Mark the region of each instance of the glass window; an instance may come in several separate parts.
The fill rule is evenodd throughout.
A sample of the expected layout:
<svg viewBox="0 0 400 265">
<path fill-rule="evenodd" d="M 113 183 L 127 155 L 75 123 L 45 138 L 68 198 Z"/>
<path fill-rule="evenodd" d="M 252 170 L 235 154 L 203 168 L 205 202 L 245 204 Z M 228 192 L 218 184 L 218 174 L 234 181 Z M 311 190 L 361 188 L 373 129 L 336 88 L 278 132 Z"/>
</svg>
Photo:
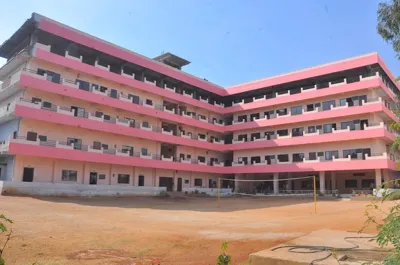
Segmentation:
<svg viewBox="0 0 400 265">
<path fill-rule="evenodd" d="M 149 105 L 153 105 L 153 104 L 152 100 L 148 99 L 146 99 L 146 104 Z"/>
<path fill-rule="evenodd" d="M 292 161 L 295 162 L 303 162 L 304 157 L 304 153 L 297 153 L 292 155 L 293 159 Z"/>
<path fill-rule="evenodd" d="M 308 129 L 308 133 L 312 133 L 316 132 L 316 127 L 314 126 L 309 126 Z"/>
<path fill-rule="evenodd" d="M 292 131 L 292 136 L 294 137 L 303 136 L 304 128 L 302 127 L 300 128 L 293 128 Z"/>
<path fill-rule="evenodd" d="M 349 156 L 352 158 L 350 159 L 356 159 L 357 157 L 357 153 L 355 149 L 346 149 L 348 150 L 343 150 L 343 157 L 346 158 Z"/>
<path fill-rule="evenodd" d="M 198 158 L 199 162 L 203 162 L 202 163 L 206 162 L 206 158 L 203 156 L 198 156 Z"/>
<path fill-rule="evenodd" d="M 347 101 L 346 102 L 346 98 L 342 98 L 344 99 L 340 99 L 340 106 L 345 106 Z"/>
<path fill-rule="evenodd" d="M 323 132 L 326 133 L 332 133 L 332 129 L 336 129 L 336 124 L 324 124 L 323 127 Z"/>
<path fill-rule="evenodd" d="M 353 180 L 345 180 L 345 188 L 357 188 L 357 180 L 355 179 Z"/>
<path fill-rule="evenodd" d="M 280 109 L 275 112 L 280 116 L 285 115 L 287 115 L 287 109 L 286 108 L 284 109 Z"/>
<path fill-rule="evenodd" d="M 335 107 L 336 106 L 335 101 L 336 100 L 329 100 L 331 101 L 326 101 L 322 103 L 322 108 L 325 112 L 325 110 L 330 110 L 332 106 L 333 107 Z"/>
<path fill-rule="evenodd" d="M 287 154 L 280 154 L 282 155 L 278 155 L 277 157 L 280 162 L 288 162 L 289 160 L 289 155 Z"/>
<path fill-rule="evenodd" d="M 277 130 L 277 135 L 282 136 L 287 136 L 288 134 L 288 129 L 284 129 L 282 130 Z"/>
<path fill-rule="evenodd" d="M 76 84 L 78 84 L 79 88 L 79 89 L 87 91 L 90 91 L 90 83 L 82 80 L 76 79 Z"/>
<path fill-rule="evenodd" d="M 62 179 L 60 180 L 65 181 L 77 181 L 77 171 L 75 170 L 62 170 Z"/>
<path fill-rule="evenodd" d="M 194 186 L 201 187 L 202 185 L 202 179 L 195 179 L 194 182 Z"/>
<path fill-rule="evenodd" d="M 241 122 L 242 121 L 247 122 L 247 115 L 241 115 L 239 116 L 238 117 L 238 121 Z"/>
<path fill-rule="evenodd" d="M 141 148 L 141 154 L 147 156 L 148 154 L 148 149 L 146 148 Z"/>
<path fill-rule="evenodd" d="M 297 115 L 302 114 L 302 106 L 295 106 L 297 107 L 292 107 L 291 110 L 291 115 Z"/>
<path fill-rule="evenodd" d="M 105 180 L 106 179 L 106 175 L 104 174 L 99 174 L 98 177 L 99 180 Z"/>
<path fill-rule="evenodd" d="M 310 152 L 309 155 L 309 160 L 316 160 L 317 159 L 317 155 L 316 152 Z"/>
<path fill-rule="evenodd" d="M 118 183 L 121 184 L 129 184 L 130 180 L 130 178 L 129 174 L 118 174 Z"/>
<path fill-rule="evenodd" d="M 148 122 L 147 121 L 143 121 L 142 124 L 142 126 L 146 128 L 150 128 L 150 126 Z"/>
<path fill-rule="evenodd" d="M 314 104 L 308 104 L 306 107 L 307 111 L 312 111 L 316 108 L 314 108 Z"/>
<path fill-rule="evenodd" d="M 375 180 L 373 179 L 362 179 L 362 188 L 370 188 L 372 187 L 370 186 L 375 187 Z"/>
<path fill-rule="evenodd" d="M 317 155 L 319 157 L 323 157 L 324 156 L 324 152 L 318 152 Z"/>
<path fill-rule="evenodd" d="M 333 160 L 333 157 L 338 158 L 338 151 L 326 151 L 325 154 L 325 160 Z"/>
</svg>

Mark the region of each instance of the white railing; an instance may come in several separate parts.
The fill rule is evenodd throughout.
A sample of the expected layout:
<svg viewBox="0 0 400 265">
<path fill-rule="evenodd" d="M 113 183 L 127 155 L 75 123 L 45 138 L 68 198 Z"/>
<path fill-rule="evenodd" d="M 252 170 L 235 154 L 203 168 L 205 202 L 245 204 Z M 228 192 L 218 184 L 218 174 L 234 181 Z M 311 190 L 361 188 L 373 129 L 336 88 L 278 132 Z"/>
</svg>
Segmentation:
<svg viewBox="0 0 400 265">
<path fill-rule="evenodd" d="M 258 141 L 264 141 L 268 139 L 264 137 L 259 137 L 261 138 L 253 138 L 253 141 L 257 142 Z"/>
<path fill-rule="evenodd" d="M 244 139 L 240 140 L 236 139 L 233 139 L 232 143 L 234 144 L 243 143 L 246 141 Z"/>
<path fill-rule="evenodd" d="M 242 162 L 238 162 L 234 161 L 233 163 L 232 161 L 232 166 L 244 166 L 244 163 Z"/>
<path fill-rule="evenodd" d="M 208 122 L 207 118 L 205 117 L 203 117 L 199 115 L 198 118 L 199 120 L 204 122 Z"/>
<path fill-rule="evenodd" d="M 20 105 L 33 108 L 40 109 L 41 109 L 41 104 L 37 103 L 30 102 L 20 99 L 17 104 Z"/>
<path fill-rule="evenodd" d="M 313 87 L 308 89 L 304 89 L 303 87 L 299 90 L 301 90 L 301 93 L 309 92 L 314 91 L 318 90 L 317 89 L 317 85 L 316 85 Z"/>
<path fill-rule="evenodd" d="M 304 158 L 303 159 L 303 163 L 312 163 L 321 162 L 321 161 L 320 157 L 317 157 L 317 159 L 312 160 Z"/>
<path fill-rule="evenodd" d="M 276 116 L 278 118 L 290 117 L 291 115 L 290 111 L 287 111 L 287 114 L 279 115 L 281 114 L 277 113 Z"/>
<path fill-rule="evenodd" d="M 116 119 L 116 124 L 123 126 L 129 127 L 129 123 L 125 120 L 122 121 L 118 119 Z"/>
<path fill-rule="evenodd" d="M 219 103 L 215 102 L 214 101 L 213 105 L 219 107 L 224 108 L 224 103 L 217 104 Z"/>
<path fill-rule="evenodd" d="M 243 104 L 244 104 L 244 100 L 239 101 L 241 102 L 232 102 L 232 106 L 237 106 Z"/>
<path fill-rule="evenodd" d="M 19 138 L 15 139 L 11 139 L 11 142 L 16 143 L 28 144 L 33 145 L 39 145 L 40 143 L 39 139 L 38 139 L 35 141 L 30 141 L 26 139 L 22 138 Z"/>
<path fill-rule="evenodd" d="M 123 156 L 130 156 L 129 152 L 123 152 L 117 149 L 116 151 L 116 155 Z"/>
<path fill-rule="evenodd" d="M 79 82 L 75 83 L 74 83 L 70 81 L 68 81 L 64 79 L 62 79 L 61 82 L 62 85 L 68 86 L 72 88 L 79 89 Z"/>
<path fill-rule="evenodd" d="M 168 161 L 172 162 L 173 161 L 173 157 L 172 156 L 170 157 L 166 157 L 163 155 L 161 155 L 161 160 L 164 161 Z"/>
<path fill-rule="evenodd" d="M 199 100 L 205 103 L 209 103 L 208 98 L 203 99 L 200 95 Z"/>
<path fill-rule="evenodd" d="M 253 97 L 253 102 L 261 101 L 266 100 L 266 95 L 262 96 L 264 97 L 259 98 Z"/>
<path fill-rule="evenodd" d="M 35 49 L 39 48 L 50 52 L 51 50 L 51 45 L 47 45 L 36 42 L 35 45 Z"/>
<path fill-rule="evenodd" d="M 72 150 L 74 149 L 74 145 L 73 144 L 69 145 L 68 145 L 64 143 L 59 142 L 61 141 L 56 141 L 56 145 L 55 146 L 56 148 L 60 148 L 65 149 Z"/>
<path fill-rule="evenodd" d="M 183 91 L 183 96 L 190 97 L 188 98 L 193 98 L 193 94 L 192 93 L 188 93 L 185 91 Z"/>
<path fill-rule="evenodd" d="M 132 79 L 135 79 L 135 73 L 129 74 L 125 73 L 122 69 L 121 74 L 121 75 Z"/>
<path fill-rule="evenodd" d="M 164 129 L 163 127 L 161 131 L 163 134 L 169 135 L 173 135 L 173 131 L 169 131 Z"/>
<path fill-rule="evenodd" d="M 94 115 L 90 113 L 88 113 L 88 119 L 93 120 L 99 121 L 103 122 L 104 121 L 103 117 L 97 117 Z"/>
<path fill-rule="evenodd" d="M 334 156 L 332 157 L 332 161 L 335 162 L 347 161 L 351 161 L 351 156 L 349 155 L 345 158 L 337 158 Z"/>
<path fill-rule="evenodd" d="M 339 106 L 331 106 L 331 110 L 340 109 L 344 109 L 349 107 L 348 104 L 348 102 L 346 102 L 345 105 Z"/>
<path fill-rule="evenodd" d="M 215 162 L 214 160 L 213 166 L 218 167 L 223 167 L 224 165 L 224 163 L 222 162 Z"/>
<path fill-rule="evenodd" d="M 285 139 L 292 138 L 292 133 L 290 133 L 287 135 L 279 136 L 281 135 L 277 134 L 277 139 Z"/>
<path fill-rule="evenodd" d="M 140 153 L 139 157 L 141 158 L 148 159 L 152 159 L 152 155 L 150 154 L 145 155 L 145 154 Z"/>
<path fill-rule="evenodd" d="M 185 111 L 182 111 L 182 116 L 184 117 L 193 118 L 192 114 L 189 115 L 188 113 L 187 115 Z"/>
<path fill-rule="evenodd" d="M 290 94 L 290 93 L 288 90 L 286 93 L 282 94 L 278 94 L 278 92 L 275 93 L 276 97 L 277 98 L 287 96 L 291 95 Z"/>
<path fill-rule="evenodd" d="M 379 72 L 376 72 L 375 75 L 364 77 L 361 75 L 360 76 L 360 81 L 363 80 L 367 80 L 371 79 L 378 78 L 380 77 Z"/>
<path fill-rule="evenodd" d="M 98 94 L 103 96 L 107 96 L 107 91 L 102 92 L 102 91 L 94 89 L 91 91 L 95 94 Z"/>
<path fill-rule="evenodd" d="M 373 154 L 370 156 L 367 155 L 369 154 L 365 154 L 365 160 L 369 160 L 382 159 L 388 159 L 388 155 L 387 152 L 383 152 L 385 153 L 377 154 Z"/>
<path fill-rule="evenodd" d="M 71 110 L 67 111 L 69 110 L 63 109 L 59 106 L 57 106 L 57 112 L 61 114 L 72 116 L 74 116 L 74 112 Z"/>
<path fill-rule="evenodd" d="M 276 163 L 279 164 L 290 164 L 293 163 L 289 160 L 290 161 L 279 161 L 279 159 L 276 159 Z"/>
<path fill-rule="evenodd" d="M 384 122 L 380 122 L 380 123 L 375 125 L 371 125 L 371 124 L 364 127 L 364 130 L 370 130 L 378 128 L 385 128 L 385 126 Z"/>
<path fill-rule="evenodd" d="M 310 133 L 306 131 L 303 132 L 303 136 L 315 136 L 320 134 L 320 130 L 316 130 L 316 132 Z"/>
<path fill-rule="evenodd" d="M 163 109 L 164 111 L 172 114 L 175 114 L 175 109 L 173 109 L 171 110 L 166 108 L 166 106 L 164 106 Z"/>
<path fill-rule="evenodd" d="M 110 71 L 110 65 L 104 66 L 99 64 L 98 61 L 95 61 L 95 67 L 108 71 Z"/>
<path fill-rule="evenodd" d="M 65 57 L 69 59 L 76 60 L 74 61 L 82 62 L 83 58 L 83 57 L 82 55 L 78 57 L 72 56 L 69 54 L 68 49 L 65 53 Z"/>
<path fill-rule="evenodd" d="M 176 88 L 174 87 L 170 87 L 166 85 L 168 84 L 164 84 L 164 87 L 165 89 L 175 93 L 176 92 Z"/>
<path fill-rule="evenodd" d="M 332 132 L 333 134 L 346 132 L 350 132 L 350 127 L 348 126 L 347 128 L 343 129 L 338 129 L 332 128 Z"/>
<path fill-rule="evenodd" d="M 156 86 L 156 81 L 151 81 L 146 78 L 148 77 L 144 77 L 144 82 L 151 85 Z"/>
<path fill-rule="evenodd" d="M 152 104 L 147 103 L 145 99 L 143 102 L 143 106 L 150 108 L 154 108 L 156 107 Z"/>
<path fill-rule="evenodd" d="M 139 124 L 139 128 L 143 130 L 152 131 L 152 128 L 150 124 L 149 127 L 143 126 L 143 124 Z"/>
<path fill-rule="evenodd" d="M 367 105 L 374 104 L 378 102 L 383 103 L 383 101 L 381 97 L 377 98 L 379 99 L 372 100 L 372 99 L 367 101 L 367 102 L 364 100 L 362 100 L 362 105 Z"/>
<path fill-rule="evenodd" d="M 347 84 L 347 80 L 345 77 L 344 80 L 342 82 L 334 83 L 334 84 L 331 82 L 329 82 L 329 87 L 339 86 L 340 85 Z"/>
<path fill-rule="evenodd" d="M 311 111 L 306 111 L 308 110 L 303 109 L 303 114 L 309 114 L 316 113 L 320 111 L 320 108 L 318 107 L 316 108 L 315 109 Z"/>
<path fill-rule="evenodd" d="M 103 149 L 102 148 L 98 149 L 93 148 L 92 146 L 88 146 L 88 152 L 101 153 L 103 153 Z"/>
<path fill-rule="evenodd" d="M 246 122 L 243 120 L 241 121 L 233 120 L 233 122 L 231 123 L 236 124 L 242 124 Z"/>
<path fill-rule="evenodd" d="M 216 140 L 214 137 L 213 142 L 213 143 L 218 144 L 224 144 L 224 141 L 222 140 Z"/>
<path fill-rule="evenodd" d="M 181 159 L 180 162 L 183 163 L 190 164 L 191 162 L 191 160 L 189 159 Z"/>
</svg>

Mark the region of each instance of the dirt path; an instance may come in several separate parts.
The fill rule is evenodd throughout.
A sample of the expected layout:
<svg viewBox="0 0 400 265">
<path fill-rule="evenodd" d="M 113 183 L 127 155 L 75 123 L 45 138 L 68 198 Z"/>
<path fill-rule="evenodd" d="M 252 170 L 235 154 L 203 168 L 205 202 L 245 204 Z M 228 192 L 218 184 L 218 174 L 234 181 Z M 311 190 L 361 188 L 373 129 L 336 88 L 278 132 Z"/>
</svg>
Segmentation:
<svg viewBox="0 0 400 265">
<path fill-rule="evenodd" d="M 313 204 L 310 200 L 292 199 L 223 199 L 219 210 L 215 198 L 170 199 L 152 198 L 50 198 L 0 197 L 0 213 L 4 213 L 16 222 L 13 226 L 14 237 L 5 251 L 6 264 L 29 265 L 35 262 L 45 265 L 94 264 L 138 265 L 139 264 L 214 265 L 222 241 L 229 241 L 229 252 L 233 258 L 233 264 L 241 264 L 247 260 L 249 254 L 319 229 L 325 228 L 345 230 L 359 230 L 364 221 L 363 213 L 368 202 L 356 201 L 323 201 L 318 203 L 318 215 L 313 215 Z M 366 232 L 374 232 L 372 228 Z"/>
</svg>

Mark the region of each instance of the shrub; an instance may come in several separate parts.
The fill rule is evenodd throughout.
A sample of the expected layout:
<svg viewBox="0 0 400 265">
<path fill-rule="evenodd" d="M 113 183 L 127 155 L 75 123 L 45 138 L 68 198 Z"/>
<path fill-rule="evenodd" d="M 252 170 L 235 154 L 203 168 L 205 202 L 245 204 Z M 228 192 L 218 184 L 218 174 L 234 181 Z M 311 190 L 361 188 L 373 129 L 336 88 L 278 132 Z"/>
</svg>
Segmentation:
<svg viewBox="0 0 400 265">
<path fill-rule="evenodd" d="M 221 248 L 222 253 L 217 257 L 217 261 L 216 265 L 230 265 L 231 263 L 231 256 L 225 253 L 228 247 L 228 243 L 227 242 L 223 242 Z"/>
</svg>

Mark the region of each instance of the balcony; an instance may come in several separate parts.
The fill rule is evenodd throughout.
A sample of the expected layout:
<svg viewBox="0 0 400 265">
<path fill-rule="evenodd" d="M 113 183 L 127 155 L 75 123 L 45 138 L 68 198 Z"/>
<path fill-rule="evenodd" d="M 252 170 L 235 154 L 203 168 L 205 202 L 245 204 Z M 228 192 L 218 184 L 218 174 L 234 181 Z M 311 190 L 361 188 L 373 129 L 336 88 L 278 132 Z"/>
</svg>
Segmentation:
<svg viewBox="0 0 400 265">
<path fill-rule="evenodd" d="M 152 125 L 148 123 L 143 123 L 139 121 L 134 122 L 128 119 L 109 116 L 105 119 L 103 113 L 94 113 L 84 112 L 75 114 L 71 107 L 59 106 L 47 101 L 46 107 L 43 102 L 31 101 L 33 99 L 21 98 L 14 107 L 9 110 L 10 114 L 15 111 L 14 117 L 16 116 L 45 121 L 60 124 L 101 131 L 117 134 L 137 137 L 151 140 L 155 140 L 159 139 L 168 143 L 204 148 L 217 151 L 221 151 L 223 148 L 220 143 L 212 143 L 211 139 L 208 141 L 206 135 L 196 134 L 185 135 L 179 132 L 175 133 L 172 130 Z M 108 123 L 115 124 L 115 126 L 104 126 L 103 123 Z M 7 113 L 0 114 L 0 118 L 7 116 Z M 89 120 L 95 122 L 90 124 Z M 54 114 L 45 114 L 49 112 Z M 65 114 L 68 118 L 66 120 Z"/>
<path fill-rule="evenodd" d="M 290 90 L 275 93 L 272 97 L 268 98 L 264 95 L 260 97 L 253 97 L 250 101 L 245 103 L 245 100 L 236 101 L 232 102 L 232 106 L 225 109 L 225 114 L 241 111 L 254 109 L 282 104 L 289 104 L 292 102 L 307 100 L 314 98 L 330 96 L 355 91 L 381 86 L 388 96 L 394 100 L 397 100 L 397 96 L 390 87 L 388 81 L 378 71 L 365 76 L 361 75 L 342 79 L 342 80 L 333 81 L 326 83 L 326 87 L 322 88 L 317 85 L 306 87 L 301 87 L 298 89 L 300 93 L 290 94 Z M 348 79 L 352 79 L 352 81 L 348 83 Z"/>
<path fill-rule="evenodd" d="M 95 89 L 93 84 L 89 84 L 88 87 L 84 86 L 78 81 L 74 81 L 62 78 L 61 77 L 57 84 L 57 80 L 50 79 L 45 75 L 40 75 L 35 71 L 27 69 L 22 69 L 20 81 L 22 87 L 23 86 L 32 87 L 39 90 L 85 100 L 103 105 L 105 104 L 114 107 L 146 115 L 162 118 L 166 120 L 183 123 L 187 123 L 188 125 L 213 131 L 222 132 L 223 128 L 219 125 L 212 124 L 211 122 L 197 121 L 199 117 L 184 114 L 182 115 L 176 114 L 174 110 L 165 110 L 164 106 L 158 104 L 150 103 L 145 99 L 134 100 L 114 89 L 110 88 L 103 90 Z M 85 93 L 91 93 L 115 100 L 120 100 L 123 104 L 90 96 Z M 61 85 L 78 90 L 80 92 L 71 91 L 61 87 L 56 86 Z M 27 76 L 42 80 L 47 83 L 41 83 L 36 80 L 27 78 Z M 0 93 L 3 97 L 4 92 L 9 91 L 8 89 Z M 190 118 L 190 120 L 182 120 L 181 118 Z M 14 79 L 18 79 L 19 75 L 15 75 Z M 126 103 L 131 103 L 134 107 L 125 104 Z M 148 111 L 149 108 L 154 110 L 154 112 Z M 144 108 L 138 108 L 138 106 L 142 106 Z M 99 87 L 96 83 L 96 88 Z"/>
</svg>

